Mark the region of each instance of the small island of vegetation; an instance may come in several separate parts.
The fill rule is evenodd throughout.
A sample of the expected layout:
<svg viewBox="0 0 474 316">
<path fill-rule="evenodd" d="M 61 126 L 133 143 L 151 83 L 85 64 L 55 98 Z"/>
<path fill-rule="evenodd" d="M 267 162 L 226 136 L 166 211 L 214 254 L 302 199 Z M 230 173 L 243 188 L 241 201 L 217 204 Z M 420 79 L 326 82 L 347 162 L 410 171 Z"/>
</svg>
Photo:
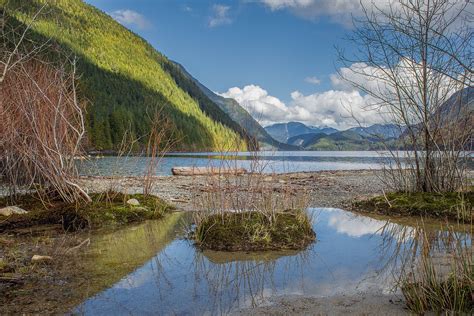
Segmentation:
<svg viewBox="0 0 474 316">
<path fill-rule="evenodd" d="M 207 217 L 199 223 L 193 236 L 197 246 L 203 249 L 219 250 L 224 251 L 251 251 L 274 250 L 297 250 L 304 249 L 315 240 L 316 235 L 312 228 L 311 222 L 305 210 L 288 210 L 288 211 L 277 213 L 272 216 L 266 216 L 264 213 L 256 211 L 240 212 L 230 212 L 222 214 L 215 214 Z"/>
</svg>

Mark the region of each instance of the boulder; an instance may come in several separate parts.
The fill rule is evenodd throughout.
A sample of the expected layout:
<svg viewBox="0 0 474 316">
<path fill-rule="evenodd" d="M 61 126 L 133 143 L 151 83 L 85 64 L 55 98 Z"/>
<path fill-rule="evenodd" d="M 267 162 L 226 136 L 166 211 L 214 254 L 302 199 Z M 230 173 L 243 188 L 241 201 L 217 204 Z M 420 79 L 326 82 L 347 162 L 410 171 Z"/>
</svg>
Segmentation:
<svg viewBox="0 0 474 316">
<path fill-rule="evenodd" d="M 8 207 L 0 208 L 0 215 L 6 216 L 10 216 L 14 214 L 24 214 L 29 213 L 23 209 L 16 206 L 6 206 Z"/>
<path fill-rule="evenodd" d="M 132 206 L 139 206 L 140 204 L 138 200 L 133 198 L 128 200 L 127 201 L 126 203 Z"/>
</svg>

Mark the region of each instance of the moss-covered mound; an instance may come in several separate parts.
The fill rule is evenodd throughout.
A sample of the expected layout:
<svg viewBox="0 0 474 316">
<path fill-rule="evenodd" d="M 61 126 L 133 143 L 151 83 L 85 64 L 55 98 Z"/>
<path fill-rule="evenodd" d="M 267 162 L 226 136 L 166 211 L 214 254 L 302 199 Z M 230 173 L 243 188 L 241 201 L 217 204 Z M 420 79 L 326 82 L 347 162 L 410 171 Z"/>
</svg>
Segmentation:
<svg viewBox="0 0 474 316">
<path fill-rule="evenodd" d="M 370 199 L 354 202 L 353 205 L 356 210 L 368 212 L 373 212 L 390 215 L 417 216 L 424 216 L 457 220 L 468 222 L 472 220 L 474 201 L 474 192 L 471 190 L 467 192 L 433 193 L 426 193 L 422 192 L 412 193 L 389 193 L 384 196 L 378 196 Z"/>
<path fill-rule="evenodd" d="M 157 197 L 153 196 L 145 196 L 141 194 L 134 194 L 130 195 L 114 192 L 105 192 L 107 193 L 94 194 L 90 197 L 94 200 L 90 203 L 76 204 L 66 203 L 56 198 L 51 198 L 46 200 L 42 200 L 35 194 L 24 195 L 16 198 L 14 204 L 8 197 L 0 198 L 0 207 L 11 205 L 16 205 L 28 211 L 28 214 L 15 214 L 8 217 L 0 216 L 0 232 L 16 229 L 48 224 L 60 224 L 66 230 L 74 230 L 88 228 L 95 228 L 106 226 L 120 225 L 150 219 L 156 219 L 160 218 L 168 211 L 174 208 Z M 135 199 L 139 201 L 140 205 L 134 206 L 127 204 L 128 199 Z"/>
<path fill-rule="evenodd" d="M 315 234 L 312 228 L 311 222 L 307 214 L 304 211 L 297 210 L 278 213 L 272 218 L 260 212 L 253 211 L 238 213 L 228 213 L 212 215 L 207 217 L 198 224 L 194 236 L 195 241 L 197 246 L 203 249 L 230 251 L 250 251 L 271 250 L 294 249 L 304 249 L 315 240 Z"/>
</svg>

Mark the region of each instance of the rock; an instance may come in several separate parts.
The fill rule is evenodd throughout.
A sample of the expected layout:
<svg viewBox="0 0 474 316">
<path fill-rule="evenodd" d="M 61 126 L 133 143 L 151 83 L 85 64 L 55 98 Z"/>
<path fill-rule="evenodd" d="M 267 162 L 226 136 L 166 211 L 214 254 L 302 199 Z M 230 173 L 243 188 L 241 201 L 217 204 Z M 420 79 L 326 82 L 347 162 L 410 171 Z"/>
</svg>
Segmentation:
<svg viewBox="0 0 474 316">
<path fill-rule="evenodd" d="M 54 259 L 50 256 L 37 255 L 33 255 L 32 259 L 31 257 L 31 262 L 35 263 L 44 262 L 48 262 L 53 260 Z"/>
<path fill-rule="evenodd" d="M 138 200 L 133 198 L 128 200 L 127 201 L 126 203 L 132 206 L 139 206 L 140 204 Z"/>
<path fill-rule="evenodd" d="M 23 209 L 16 206 L 6 206 L 8 207 L 1 208 L 0 211 L 0 215 L 6 216 L 10 216 L 14 214 L 24 214 L 28 213 L 27 211 Z"/>
</svg>

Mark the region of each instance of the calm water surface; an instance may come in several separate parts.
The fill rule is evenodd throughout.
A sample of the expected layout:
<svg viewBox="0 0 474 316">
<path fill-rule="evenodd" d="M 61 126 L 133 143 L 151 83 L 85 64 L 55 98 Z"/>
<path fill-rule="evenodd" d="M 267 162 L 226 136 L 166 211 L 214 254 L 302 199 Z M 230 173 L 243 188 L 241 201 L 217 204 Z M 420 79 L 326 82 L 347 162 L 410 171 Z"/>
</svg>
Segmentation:
<svg viewBox="0 0 474 316">
<path fill-rule="evenodd" d="M 270 298 L 283 295 L 327 296 L 340 293 L 349 294 L 359 291 L 374 291 L 387 293 L 395 287 L 392 274 L 399 260 L 394 254 L 411 240 L 412 227 L 354 214 L 340 209 L 315 208 L 308 211 L 313 215 L 317 241 L 307 250 L 299 252 L 229 253 L 197 250 L 190 242 L 181 238 L 184 226 L 190 221 L 185 213 L 175 213 L 164 221 L 149 222 L 101 237 L 92 242 L 92 267 L 97 268 L 97 262 L 108 262 L 109 273 L 114 273 L 115 281 L 109 284 L 103 283 L 104 287 L 73 310 L 87 315 L 174 314 L 218 314 L 230 312 L 236 309 L 266 304 Z M 128 270 L 121 268 L 131 264 Z M 101 271 L 96 277 L 104 276 Z"/>
<path fill-rule="evenodd" d="M 171 167 L 182 166 L 193 166 L 200 167 L 209 166 L 242 167 L 248 170 L 255 170 L 253 166 L 253 158 L 257 156 L 259 162 L 258 172 L 263 165 L 263 172 L 270 173 L 300 172 L 305 171 L 340 170 L 380 169 L 385 161 L 389 163 L 390 159 L 387 152 L 363 151 L 293 151 L 279 151 L 275 152 L 261 151 L 262 152 L 215 153 L 211 152 L 205 153 L 171 153 L 164 157 L 156 170 L 156 175 L 171 175 Z M 81 175 L 106 175 L 129 176 L 143 175 L 150 158 L 142 157 L 105 157 L 103 158 L 92 158 L 86 161 L 79 162 Z"/>
</svg>

